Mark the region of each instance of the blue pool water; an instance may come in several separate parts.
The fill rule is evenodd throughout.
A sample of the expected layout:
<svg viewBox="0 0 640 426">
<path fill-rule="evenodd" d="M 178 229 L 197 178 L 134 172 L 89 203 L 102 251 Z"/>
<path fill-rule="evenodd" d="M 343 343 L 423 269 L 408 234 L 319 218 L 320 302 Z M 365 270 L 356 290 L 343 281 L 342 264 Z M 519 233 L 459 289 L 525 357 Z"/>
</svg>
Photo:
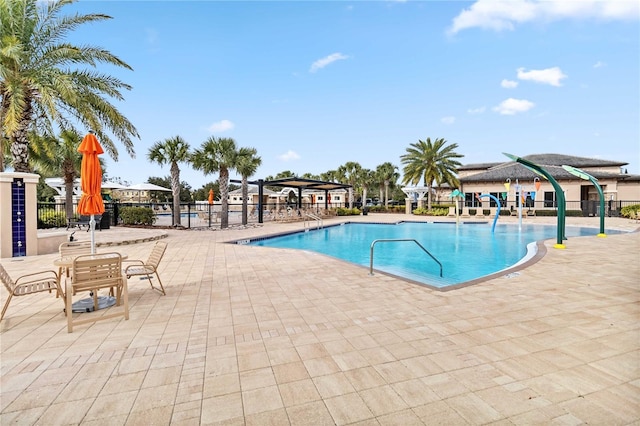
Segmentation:
<svg viewBox="0 0 640 426">
<path fill-rule="evenodd" d="M 249 244 L 260 246 L 301 249 L 317 252 L 368 267 L 370 263 L 370 246 L 373 241 L 379 239 L 415 239 L 443 264 L 443 278 L 439 277 L 440 267 L 413 242 L 376 243 L 374 251 L 374 268 L 389 273 L 437 287 L 444 287 L 472 280 L 501 271 L 514 265 L 527 255 L 527 245 L 536 241 L 557 238 L 557 226 L 544 225 L 497 225 L 493 234 L 489 223 L 471 224 L 402 222 L 398 224 L 378 224 L 352 223 L 278 237 L 253 241 Z M 599 229 L 593 228 L 566 227 L 566 237 L 597 235 Z M 618 233 L 610 230 L 606 233 Z"/>
</svg>

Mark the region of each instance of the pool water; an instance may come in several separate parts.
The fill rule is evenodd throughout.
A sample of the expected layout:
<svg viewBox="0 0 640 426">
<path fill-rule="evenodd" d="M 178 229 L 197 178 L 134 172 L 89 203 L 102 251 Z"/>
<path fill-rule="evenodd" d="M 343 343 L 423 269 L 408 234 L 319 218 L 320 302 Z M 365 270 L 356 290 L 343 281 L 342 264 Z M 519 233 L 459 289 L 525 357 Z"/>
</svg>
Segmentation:
<svg viewBox="0 0 640 426">
<path fill-rule="evenodd" d="M 441 279 L 439 265 L 413 242 L 377 242 L 374 250 L 374 269 L 382 271 L 440 288 L 458 284 L 498 272 L 513 266 L 527 255 L 527 245 L 536 241 L 557 238 L 557 228 L 553 225 L 537 225 L 523 224 L 521 228 L 517 225 L 497 225 L 493 234 L 491 224 L 482 223 L 472 224 L 403 222 L 398 224 L 381 224 L 351 223 L 277 237 L 251 241 L 251 245 L 308 250 L 320 253 L 368 267 L 370 263 L 370 248 L 373 241 L 380 239 L 415 239 L 443 264 L 443 275 Z M 595 235 L 600 231 L 593 228 L 566 227 L 566 238 Z"/>
</svg>

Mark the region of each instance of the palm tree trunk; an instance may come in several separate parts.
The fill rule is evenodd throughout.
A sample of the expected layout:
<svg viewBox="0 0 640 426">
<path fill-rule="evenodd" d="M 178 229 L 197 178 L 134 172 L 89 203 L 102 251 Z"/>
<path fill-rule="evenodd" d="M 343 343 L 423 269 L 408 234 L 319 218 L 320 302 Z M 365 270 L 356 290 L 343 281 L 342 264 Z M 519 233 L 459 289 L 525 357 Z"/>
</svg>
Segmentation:
<svg viewBox="0 0 640 426">
<path fill-rule="evenodd" d="M 229 173 L 227 168 L 220 168 L 219 182 L 221 197 L 221 229 L 228 228 L 228 207 Z"/>
<path fill-rule="evenodd" d="M 389 181 L 385 180 L 384 184 L 385 190 L 385 208 L 388 208 L 388 195 Z"/>
<path fill-rule="evenodd" d="M 13 168 L 15 172 L 23 172 L 27 173 L 31 172 L 28 160 L 29 153 L 28 148 L 28 131 L 32 107 L 29 100 L 28 100 L 22 117 L 19 126 L 16 130 L 10 137 L 10 151 L 13 158 Z"/>
<path fill-rule="evenodd" d="M 177 163 L 173 162 L 171 165 L 171 183 L 173 199 L 173 207 L 172 211 L 173 221 L 173 226 L 181 226 L 180 201 L 180 171 Z"/>
</svg>

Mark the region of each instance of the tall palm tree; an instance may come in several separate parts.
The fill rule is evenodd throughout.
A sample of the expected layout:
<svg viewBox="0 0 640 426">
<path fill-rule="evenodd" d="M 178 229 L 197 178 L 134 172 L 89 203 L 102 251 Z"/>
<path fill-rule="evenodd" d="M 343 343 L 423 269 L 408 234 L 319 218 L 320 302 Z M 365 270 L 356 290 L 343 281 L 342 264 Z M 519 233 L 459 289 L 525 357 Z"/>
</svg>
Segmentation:
<svg viewBox="0 0 640 426">
<path fill-rule="evenodd" d="M 352 186 L 349 189 L 349 208 L 353 208 L 354 197 L 354 193 L 356 186 L 358 182 L 359 174 L 362 169 L 361 165 L 359 163 L 350 161 L 346 163 L 338 168 L 338 173 L 346 179 L 347 183 Z"/>
<path fill-rule="evenodd" d="M 366 204 L 367 195 L 368 189 L 375 184 L 375 172 L 369 169 L 362 169 L 360 173 L 360 185 L 362 188 L 362 206 L 364 207 Z"/>
<path fill-rule="evenodd" d="M 399 173 L 397 171 L 398 167 L 389 162 L 385 162 L 376 168 L 376 172 L 378 175 L 384 186 L 384 194 L 385 208 L 388 208 L 388 204 L 389 198 L 388 194 L 390 185 L 392 182 L 394 185 L 399 177 Z"/>
<path fill-rule="evenodd" d="M 446 146 L 447 142 L 444 138 L 439 138 L 432 142 L 429 137 L 424 141 L 420 140 L 416 143 L 411 144 L 406 150 L 407 153 L 401 156 L 401 161 L 405 165 L 403 170 L 404 174 L 403 183 L 417 185 L 422 179 L 428 191 L 428 209 L 431 210 L 432 190 L 434 183 L 439 185 L 445 182 L 449 183 L 453 187 L 457 187 L 459 182 L 456 176 L 457 167 L 461 166 L 460 162 L 455 159 L 464 157 L 455 151 L 458 147 L 457 143 L 452 143 Z"/>
<path fill-rule="evenodd" d="M 255 174 L 262 162 L 261 157 L 257 156 L 257 150 L 254 148 L 243 148 L 245 147 L 239 149 L 236 163 L 236 171 L 241 175 L 242 201 L 242 224 L 245 225 L 248 223 L 247 214 L 248 192 L 248 178 Z"/>
<path fill-rule="evenodd" d="M 336 182 L 338 179 L 338 174 L 337 170 L 329 170 L 319 175 L 320 180 L 325 181 L 332 182 Z"/>
<path fill-rule="evenodd" d="M 221 229 L 228 228 L 228 203 L 229 181 L 229 170 L 235 168 L 237 155 L 238 155 L 235 141 L 231 138 L 216 138 L 212 136 L 202 143 L 200 148 L 195 150 L 191 159 L 193 167 L 197 170 L 203 171 L 205 175 L 219 172 L 219 176 L 218 180 L 220 188 L 221 212 Z"/>
<path fill-rule="evenodd" d="M 172 218 L 173 226 L 181 226 L 180 203 L 180 193 L 181 189 L 180 180 L 180 169 L 178 163 L 183 162 L 188 162 L 191 156 L 189 144 L 184 139 L 179 136 L 175 136 L 153 144 L 149 149 L 147 156 L 148 160 L 156 163 L 160 165 L 169 164 L 170 166 L 171 186 L 173 199 Z"/>
<path fill-rule="evenodd" d="M 77 150 L 82 140 L 81 136 L 73 130 L 67 130 L 60 133 L 60 138 L 42 137 L 32 135 L 29 146 L 30 150 L 30 161 L 34 166 L 35 170 L 42 174 L 51 176 L 62 175 L 65 186 L 65 212 L 67 219 L 73 218 L 73 191 L 75 181 L 80 175 L 82 156 Z"/>
<path fill-rule="evenodd" d="M 120 90 L 131 90 L 130 86 L 115 77 L 95 71 L 98 67 L 105 64 L 132 70 L 129 65 L 105 49 L 86 45 L 76 46 L 64 41 L 65 37 L 73 30 L 83 24 L 111 19 L 109 15 L 95 14 L 61 16 L 61 9 L 75 0 L 55 0 L 44 2 L 37 0 L 0 0 L 0 139 L 9 144 L 13 162 L 13 169 L 18 172 L 29 172 L 29 131 L 51 136 L 55 135 L 54 124 L 61 130 L 72 130 L 80 134 L 89 129 L 94 130 L 104 149 L 116 161 L 119 153 L 109 135 L 112 134 L 123 143 L 128 153 L 134 158 L 134 147 L 131 137 L 139 138 L 137 130 L 107 99 L 124 100 Z M 4 164 L 0 163 L 0 171 L 4 171 Z M 81 132 L 76 129 L 76 125 L 83 128 Z"/>
</svg>

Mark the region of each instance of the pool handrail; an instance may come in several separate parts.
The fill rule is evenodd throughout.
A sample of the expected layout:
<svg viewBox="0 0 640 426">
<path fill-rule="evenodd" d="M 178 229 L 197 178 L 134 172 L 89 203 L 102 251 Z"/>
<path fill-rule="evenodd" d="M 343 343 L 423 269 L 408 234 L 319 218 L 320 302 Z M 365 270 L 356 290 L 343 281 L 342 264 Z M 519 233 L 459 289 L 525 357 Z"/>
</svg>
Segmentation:
<svg viewBox="0 0 640 426">
<path fill-rule="evenodd" d="M 440 268 L 440 277 L 443 278 L 443 267 L 440 261 L 433 256 L 424 246 L 414 239 L 376 239 L 371 243 L 370 250 L 370 275 L 373 275 L 373 262 L 374 248 L 376 243 L 381 242 L 414 242 L 438 264 Z"/>
<path fill-rule="evenodd" d="M 322 218 L 318 216 L 311 213 L 305 213 L 304 218 L 304 228 L 307 229 L 307 218 L 314 220 L 315 220 L 316 224 L 316 229 L 324 228 L 323 227 L 323 222 Z M 310 226 L 309 224 L 309 228 L 310 230 Z"/>
</svg>

